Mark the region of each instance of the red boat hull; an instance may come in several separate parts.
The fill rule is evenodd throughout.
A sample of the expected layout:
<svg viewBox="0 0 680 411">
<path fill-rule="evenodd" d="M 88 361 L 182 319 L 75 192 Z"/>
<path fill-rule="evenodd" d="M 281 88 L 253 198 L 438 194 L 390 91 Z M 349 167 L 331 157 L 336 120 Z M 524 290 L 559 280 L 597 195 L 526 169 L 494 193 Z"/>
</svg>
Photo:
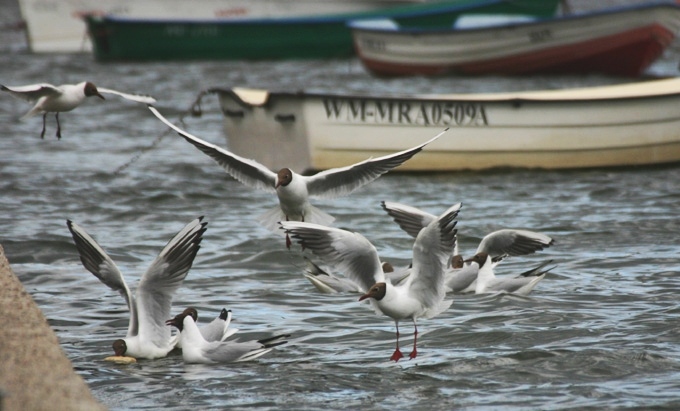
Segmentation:
<svg viewBox="0 0 680 411">
<path fill-rule="evenodd" d="M 374 74 L 380 76 L 429 75 L 440 75 L 450 73 L 456 73 L 472 75 L 503 74 L 517 75 L 538 74 L 568 74 L 600 73 L 610 75 L 635 77 L 640 75 L 658 58 L 674 39 L 674 33 L 660 25 L 654 24 L 614 35 L 568 45 L 564 45 L 506 57 L 482 61 L 476 61 L 453 65 L 411 65 L 381 62 L 362 56 L 362 62 L 366 68 Z"/>
</svg>

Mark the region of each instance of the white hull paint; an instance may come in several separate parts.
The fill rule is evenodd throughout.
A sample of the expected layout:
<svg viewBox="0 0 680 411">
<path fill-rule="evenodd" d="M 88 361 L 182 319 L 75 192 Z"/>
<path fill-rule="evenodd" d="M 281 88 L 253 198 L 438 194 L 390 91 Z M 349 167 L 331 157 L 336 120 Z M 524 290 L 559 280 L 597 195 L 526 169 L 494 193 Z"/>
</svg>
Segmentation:
<svg viewBox="0 0 680 411">
<path fill-rule="evenodd" d="M 447 171 L 509 167 L 557 169 L 661 164 L 680 161 L 680 78 L 590 88 L 513 93 L 387 96 L 304 93 L 272 93 L 262 90 L 233 89 L 217 90 L 224 114 L 224 125 L 229 149 L 242 156 L 255 159 L 274 169 L 291 165 L 297 170 L 317 170 L 338 167 L 412 147 L 427 140 L 449 126 L 448 132 L 397 170 L 404 171 Z"/>
</svg>

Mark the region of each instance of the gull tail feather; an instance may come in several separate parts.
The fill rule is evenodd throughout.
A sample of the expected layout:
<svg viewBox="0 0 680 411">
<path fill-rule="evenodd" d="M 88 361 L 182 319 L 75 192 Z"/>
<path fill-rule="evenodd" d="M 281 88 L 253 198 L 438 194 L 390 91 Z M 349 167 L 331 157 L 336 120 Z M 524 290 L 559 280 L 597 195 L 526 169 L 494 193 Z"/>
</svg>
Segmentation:
<svg viewBox="0 0 680 411">
<path fill-rule="evenodd" d="M 268 210 L 256 218 L 260 224 L 268 230 L 285 237 L 285 232 L 279 229 L 278 222 L 280 221 L 284 221 L 286 218 L 282 211 L 281 211 L 280 207 L 276 206 Z"/>
<path fill-rule="evenodd" d="M 281 211 L 280 207 L 277 206 L 261 214 L 257 219 L 260 224 L 267 229 L 280 235 L 285 237 L 285 231 L 280 229 L 279 222 L 282 221 L 286 221 L 286 215 Z M 325 226 L 330 226 L 336 218 L 311 205 L 307 210 L 307 214 L 304 221 Z"/>
<path fill-rule="evenodd" d="M 444 300 L 436 306 L 431 308 L 424 317 L 425 318 L 432 318 L 446 310 L 452 305 L 453 301 L 452 299 L 448 300 Z"/>
<path fill-rule="evenodd" d="M 330 226 L 336 218 L 313 206 L 310 206 L 309 211 L 308 209 L 308 214 L 305 220 L 307 222 L 313 223 L 325 226 Z"/>
</svg>

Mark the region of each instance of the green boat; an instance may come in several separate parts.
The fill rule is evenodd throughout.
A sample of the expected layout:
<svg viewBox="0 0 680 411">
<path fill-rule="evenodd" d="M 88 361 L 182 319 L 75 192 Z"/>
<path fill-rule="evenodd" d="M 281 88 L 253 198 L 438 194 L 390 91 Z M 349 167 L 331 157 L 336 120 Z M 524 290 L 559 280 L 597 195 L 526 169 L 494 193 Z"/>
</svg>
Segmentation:
<svg viewBox="0 0 680 411">
<path fill-rule="evenodd" d="M 102 61 L 226 60 L 301 59 L 340 58 L 352 57 L 355 53 L 348 22 L 365 19 L 389 18 L 405 27 L 451 27 L 460 15 L 481 14 L 527 15 L 539 17 L 551 17 L 557 12 L 561 0 L 451 0 L 419 3 L 412 5 L 383 8 L 366 12 L 303 17 L 182 20 L 154 19 L 136 19 L 111 16 L 89 15 L 84 17 L 93 46 L 95 60 Z"/>
</svg>

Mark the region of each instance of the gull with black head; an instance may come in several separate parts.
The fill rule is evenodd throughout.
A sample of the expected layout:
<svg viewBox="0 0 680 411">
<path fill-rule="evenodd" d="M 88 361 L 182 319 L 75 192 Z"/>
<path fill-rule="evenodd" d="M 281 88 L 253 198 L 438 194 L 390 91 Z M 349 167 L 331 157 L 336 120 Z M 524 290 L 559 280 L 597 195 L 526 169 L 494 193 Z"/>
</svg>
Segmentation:
<svg viewBox="0 0 680 411">
<path fill-rule="evenodd" d="M 179 330 L 182 347 L 183 360 L 187 363 L 213 364 L 241 362 L 253 360 L 269 352 L 277 346 L 288 343 L 287 339 L 291 335 L 279 335 L 258 340 L 244 341 L 225 341 L 232 333 L 225 332 L 223 337 L 218 341 L 207 341 L 196 324 L 197 312 L 194 308 L 190 307 L 172 319 L 166 321 L 166 325 L 175 327 Z M 229 310 L 229 320 L 232 314 Z"/>
<path fill-rule="evenodd" d="M 451 207 L 419 232 L 413 246 L 413 261 L 411 273 L 407 280 L 395 286 L 384 274 L 377 250 L 365 237 L 358 233 L 304 222 L 280 222 L 282 228 L 296 241 L 329 264 L 333 265 L 366 291 L 358 301 L 369 300 L 376 312 L 390 317 L 396 322 L 396 348 L 390 359 L 396 361 L 404 357 L 399 348 L 399 320 L 412 320 L 414 327 L 414 346 L 409 358 L 417 358 L 417 318 L 432 318 L 447 309 L 451 304 L 452 300 L 445 300 L 444 272 L 456 242 L 456 218 L 461 207 L 460 203 Z"/>
<path fill-rule="evenodd" d="M 427 145 L 439 138 L 446 130 L 427 141 L 412 148 L 377 158 L 372 158 L 346 167 L 329 169 L 310 176 L 301 175 L 288 168 L 283 168 L 277 172 L 272 171 L 255 160 L 243 158 L 225 149 L 205 141 L 181 129 L 170 122 L 154 106 L 148 106 L 155 116 L 197 148 L 217 162 L 229 174 L 244 185 L 276 193 L 280 205 L 260 215 L 259 221 L 267 229 L 278 233 L 278 221 L 302 221 L 325 225 L 330 225 L 334 218 L 311 204 L 308 198 L 315 197 L 330 198 L 348 195 L 359 188 L 402 164 L 418 153 Z M 286 236 L 286 246 L 290 248 L 290 240 Z"/>
<path fill-rule="evenodd" d="M 87 97 L 98 97 L 105 100 L 104 94 L 110 94 L 117 95 L 127 100 L 147 104 L 153 104 L 156 100 L 149 96 L 129 94 L 106 88 L 99 88 L 91 82 L 87 81 L 76 84 L 66 84 L 58 86 L 46 83 L 35 84 L 20 86 L 8 86 L 0 85 L 0 90 L 4 91 L 16 98 L 30 102 L 34 106 L 21 118 L 23 119 L 31 117 L 39 113 L 43 113 L 43 124 L 40 138 L 44 138 L 46 127 L 46 118 L 48 113 L 55 113 L 57 125 L 56 137 L 61 139 L 61 128 L 59 120 L 59 113 L 71 111 L 81 105 Z"/>
<path fill-rule="evenodd" d="M 111 289 L 119 292 L 126 301 L 130 314 L 128 330 L 125 338 L 114 341 L 113 349 L 116 356 L 127 356 L 150 359 L 165 357 L 176 345 L 177 339 L 171 337 L 171 330 L 164 324 L 170 313 L 173 296 L 186 277 L 198 252 L 207 223 L 202 221 L 204 217 L 199 217 L 188 224 L 170 240 L 143 275 L 139 282 L 134 297 L 127 285 L 120 270 L 104 250 L 87 232 L 69 219 L 67 223 L 84 267 Z"/>
</svg>

